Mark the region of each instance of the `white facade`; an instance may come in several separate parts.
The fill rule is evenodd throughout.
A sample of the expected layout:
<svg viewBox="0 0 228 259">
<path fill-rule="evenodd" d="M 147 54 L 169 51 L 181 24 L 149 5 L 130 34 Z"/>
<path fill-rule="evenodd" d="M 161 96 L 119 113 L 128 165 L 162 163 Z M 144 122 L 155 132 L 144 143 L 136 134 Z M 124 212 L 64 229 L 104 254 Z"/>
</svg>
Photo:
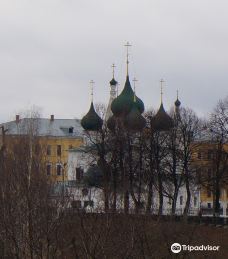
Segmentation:
<svg viewBox="0 0 228 259">
<path fill-rule="evenodd" d="M 117 84 L 114 85 L 110 84 L 110 96 L 108 105 L 105 116 L 105 121 L 107 121 L 113 114 L 111 110 L 111 105 L 113 100 L 116 98 L 117 92 L 116 90 Z"/>
<path fill-rule="evenodd" d="M 94 187 L 89 188 L 84 186 L 77 181 L 76 172 L 76 168 L 81 168 L 85 173 L 91 165 L 91 164 L 95 164 L 95 157 L 91 155 L 89 151 L 89 147 L 82 147 L 70 150 L 69 149 L 68 166 L 68 178 L 70 183 L 72 180 L 72 187 L 69 187 L 69 191 L 72 193 L 74 201 L 81 201 L 81 206 L 83 209 L 89 200 L 93 204 L 93 208 L 86 206 L 87 211 L 101 211 L 103 208 L 103 192 L 101 189 Z M 189 215 L 198 215 L 201 206 L 200 199 L 200 190 L 196 187 L 191 187 L 191 197 L 190 208 Z M 186 201 L 187 197 L 187 194 L 185 186 L 181 186 L 178 194 L 176 208 L 176 214 L 179 215 L 183 214 Z M 168 197 L 164 196 L 163 199 L 163 215 L 171 214 L 172 202 Z M 157 214 L 159 205 L 159 200 L 158 191 L 154 190 L 152 204 L 152 213 Z M 122 210 L 124 206 L 124 202 L 123 195 L 118 194 L 117 199 L 117 209 Z M 130 211 L 134 211 L 134 203 L 130 196 Z M 145 208 L 147 196 L 142 194 L 142 199 Z M 87 188 L 87 194 L 83 191 Z M 110 198 L 110 204 L 112 201 L 112 195 Z"/>
<path fill-rule="evenodd" d="M 88 170 L 89 167 L 92 163 L 94 159 L 93 158 L 88 152 L 89 151 L 87 147 L 81 147 L 77 148 L 71 149 L 68 151 L 68 180 L 71 181 L 76 181 L 76 168 L 81 168 L 85 171 L 84 172 Z"/>
</svg>

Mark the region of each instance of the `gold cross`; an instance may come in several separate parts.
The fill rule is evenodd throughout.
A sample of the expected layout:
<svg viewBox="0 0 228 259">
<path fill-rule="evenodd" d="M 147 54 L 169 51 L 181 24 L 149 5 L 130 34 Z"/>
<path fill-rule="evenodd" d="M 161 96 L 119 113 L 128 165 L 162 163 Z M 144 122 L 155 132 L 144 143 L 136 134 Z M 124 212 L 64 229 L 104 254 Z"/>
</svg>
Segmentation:
<svg viewBox="0 0 228 259">
<path fill-rule="evenodd" d="M 128 76 L 128 71 L 129 57 L 129 47 L 133 46 L 129 44 L 131 43 L 127 42 L 126 45 L 124 45 L 127 49 L 127 74 Z"/>
<path fill-rule="evenodd" d="M 90 81 L 91 93 L 91 100 L 93 103 L 93 91 L 94 83 L 96 83 L 92 80 Z"/>
<path fill-rule="evenodd" d="M 161 87 L 160 85 L 161 89 L 161 104 L 163 101 L 163 83 L 165 82 L 162 78 L 160 81 Z"/>
<path fill-rule="evenodd" d="M 134 77 L 133 81 L 134 83 L 134 93 L 136 89 L 136 82 L 138 82 L 138 80 Z"/>
<path fill-rule="evenodd" d="M 116 67 L 114 63 L 113 63 L 111 67 L 112 67 L 113 77 L 114 78 L 115 67 Z"/>
</svg>

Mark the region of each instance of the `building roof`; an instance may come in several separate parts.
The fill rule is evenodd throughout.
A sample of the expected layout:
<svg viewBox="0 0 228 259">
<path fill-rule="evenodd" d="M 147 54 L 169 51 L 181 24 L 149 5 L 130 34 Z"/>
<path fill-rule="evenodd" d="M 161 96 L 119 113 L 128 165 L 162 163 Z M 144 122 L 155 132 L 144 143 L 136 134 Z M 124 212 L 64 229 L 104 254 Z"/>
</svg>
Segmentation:
<svg viewBox="0 0 228 259">
<path fill-rule="evenodd" d="M 110 82 L 110 85 L 117 85 L 118 83 L 114 78 L 114 76 Z"/>
<path fill-rule="evenodd" d="M 80 121 L 79 119 L 57 119 L 51 118 L 53 119 L 43 118 L 22 118 L 24 119 L 20 119 L 13 121 L 7 122 L 0 125 L 5 127 L 3 128 L 7 130 L 6 135 L 25 135 L 29 133 L 29 129 L 32 129 L 32 131 L 35 135 L 40 136 L 67 137 L 82 137 L 82 132 L 83 130 L 81 126 Z"/>
<path fill-rule="evenodd" d="M 159 110 L 153 118 L 153 126 L 155 130 L 159 131 L 163 131 L 170 130 L 173 126 L 173 121 L 171 117 L 167 114 L 164 108 L 163 103 L 161 103 L 160 106 Z"/>
<path fill-rule="evenodd" d="M 122 91 L 119 96 L 114 99 L 111 105 L 111 109 L 114 115 L 116 116 L 127 115 L 131 110 L 134 100 L 134 96 L 135 94 L 132 88 L 129 80 L 129 76 L 127 74 L 125 85 L 123 90 Z M 140 113 L 143 113 L 144 111 L 144 104 L 141 99 L 136 96 L 136 102 L 137 108 L 138 108 Z"/>
<path fill-rule="evenodd" d="M 143 130 L 143 129 L 146 125 L 146 120 L 141 114 L 137 106 L 136 102 L 137 101 L 133 102 L 133 105 L 130 112 L 128 114 L 125 119 L 125 126 L 129 129 L 127 130 L 134 131 L 139 131 Z"/>
<path fill-rule="evenodd" d="M 85 130 L 90 131 L 97 131 L 101 129 L 103 124 L 103 120 L 100 117 L 96 112 L 94 108 L 93 102 L 91 102 L 90 108 L 87 114 L 83 117 L 81 121 L 81 125 Z"/>
<path fill-rule="evenodd" d="M 178 100 L 178 96 L 177 98 L 174 104 L 175 104 L 176 107 L 180 107 L 181 103 L 179 99 Z"/>
<path fill-rule="evenodd" d="M 107 121 L 107 126 L 109 130 L 114 131 L 115 131 L 116 126 L 116 122 L 117 118 L 113 115 L 109 117 Z"/>
</svg>

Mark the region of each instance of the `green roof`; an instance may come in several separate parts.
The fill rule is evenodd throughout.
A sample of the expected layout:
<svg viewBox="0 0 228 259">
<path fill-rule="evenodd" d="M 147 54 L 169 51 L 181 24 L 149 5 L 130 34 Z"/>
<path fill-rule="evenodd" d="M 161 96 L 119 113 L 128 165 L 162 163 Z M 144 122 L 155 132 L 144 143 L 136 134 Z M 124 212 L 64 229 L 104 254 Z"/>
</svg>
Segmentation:
<svg viewBox="0 0 228 259">
<path fill-rule="evenodd" d="M 118 82 L 113 78 L 110 82 L 110 85 L 117 85 Z"/>
<path fill-rule="evenodd" d="M 162 102 L 160 106 L 160 107 L 157 113 L 154 117 L 153 120 L 153 128 L 158 131 L 165 131 L 170 130 L 173 126 L 173 121 L 171 117 L 167 114 L 164 108 Z"/>
<path fill-rule="evenodd" d="M 179 107 L 181 104 L 180 100 L 177 98 L 177 100 L 175 102 L 175 106 Z"/>
<path fill-rule="evenodd" d="M 109 118 L 107 121 L 107 126 L 109 130 L 114 131 L 116 127 L 116 117 L 113 115 L 110 117 Z"/>
<path fill-rule="evenodd" d="M 124 88 L 119 96 L 114 99 L 111 105 L 111 109 L 114 115 L 117 116 L 127 115 L 131 110 L 134 100 L 134 91 L 133 91 L 129 80 L 129 76 L 127 76 Z M 144 105 L 142 101 L 142 100 L 137 97 L 136 98 L 136 105 L 140 113 L 142 113 L 144 110 Z"/>
<path fill-rule="evenodd" d="M 128 114 L 125 119 L 125 125 L 129 130 L 134 131 L 139 131 L 143 130 L 143 129 L 146 125 L 146 121 L 144 117 L 141 114 L 138 109 L 136 102 L 134 102 L 131 110 Z"/>
<path fill-rule="evenodd" d="M 89 110 L 87 114 L 82 118 L 81 123 L 82 126 L 85 130 L 90 131 L 97 131 L 102 128 L 103 122 L 103 121 L 95 111 L 93 104 L 93 102 L 91 102 L 91 105 Z"/>
</svg>

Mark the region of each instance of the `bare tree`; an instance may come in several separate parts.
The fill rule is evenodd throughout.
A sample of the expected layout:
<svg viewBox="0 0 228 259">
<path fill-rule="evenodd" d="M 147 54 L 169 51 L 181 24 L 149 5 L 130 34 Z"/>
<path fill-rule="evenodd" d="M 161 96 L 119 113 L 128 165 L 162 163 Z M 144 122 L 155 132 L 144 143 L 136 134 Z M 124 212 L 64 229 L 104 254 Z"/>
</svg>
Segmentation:
<svg viewBox="0 0 228 259">
<path fill-rule="evenodd" d="M 191 184 L 194 183 L 195 175 L 195 171 L 192 166 L 192 161 L 195 150 L 199 144 L 196 140 L 202 126 L 200 121 L 196 114 L 190 109 L 186 108 L 182 108 L 181 111 L 181 119 L 179 123 L 180 148 L 181 172 L 183 176 L 184 181 L 186 189 L 187 197 L 184 212 L 184 216 L 187 217 L 189 211 L 191 198 Z"/>
<path fill-rule="evenodd" d="M 209 187 L 212 192 L 213 196 L 213 204 L 214 216 L 217 217 L 219 216 L 220 204 L 221 188 L 228 184 L 228 152 L 226 146 L 228 142 L 228 96 L 224 100 L 220 100 L 212 113 L 211 113 L 208 125 L 210 141 L 210 150 L 211 154 L 210 161 L 210 165 L 213 173 L 209 180 Z"/>
<path fill-rule="evenodd" d="M 165 162 L 166 170 L 166 174 L 167 182 L 166 180 L 165 196 L 169 198 L 172 202 L 171 215 L 175 215 L 176 212 L 177 200 L 180 188 L 183 184 L 183 174 L 181 174 L 181 148 L 182 148 L 180 140 L 179 120 L 179 116 L 177 118 L 173 112 L 171 115 L 174 122 L 174 128 L 170 129 L 169 133 L 167 137 L 167 144 L 168 154 L 166 157 Z"/>
<path fill-rule="evenodd" d="M 32 117 L 25 120 L 23 126 L 24 130 L 22 134 L 15 136 L 6 135 L 4 143 L 5 149 L 4 156 L 1 156 L 0 189 L 0 237 L 3 241 L 2 246 L 4 247 L 3 258 L 44 258 L 55 257 L 57 246 L 57 239 L 59 227 L 62 223 L 62 219 L 64 216 L 63 210 L 68 206 L 67 199 L 64 200 L 61 193 L 56 194 L 54 184 L 46 177 L 46 162 L 43 155 L 43 147 L 40 143 L 38 133 L 38 117 Z"/>
</svg>

